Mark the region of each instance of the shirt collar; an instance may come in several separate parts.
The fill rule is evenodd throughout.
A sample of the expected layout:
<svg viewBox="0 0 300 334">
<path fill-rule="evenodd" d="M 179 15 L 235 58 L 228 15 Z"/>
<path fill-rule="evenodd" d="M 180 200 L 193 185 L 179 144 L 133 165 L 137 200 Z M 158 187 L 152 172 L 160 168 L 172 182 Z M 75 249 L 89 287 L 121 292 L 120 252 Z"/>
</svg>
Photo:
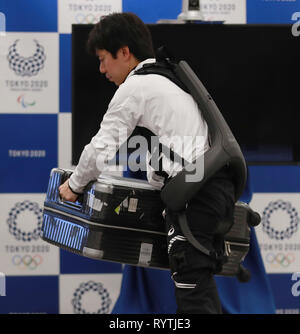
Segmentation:
<svg viewBox="0 0 300 334">
<path fill-rule="evenodd" d="M 154 58 L 149 58 L 141 62 L 130 72 L 125 80 L 126 81 L 130 76 L 134 75 L 135 71 L 136 71 L 143 67 L 144 64 L 153 63 L 157 62 L 156 61 L 156 59 Z"/>
</svg>

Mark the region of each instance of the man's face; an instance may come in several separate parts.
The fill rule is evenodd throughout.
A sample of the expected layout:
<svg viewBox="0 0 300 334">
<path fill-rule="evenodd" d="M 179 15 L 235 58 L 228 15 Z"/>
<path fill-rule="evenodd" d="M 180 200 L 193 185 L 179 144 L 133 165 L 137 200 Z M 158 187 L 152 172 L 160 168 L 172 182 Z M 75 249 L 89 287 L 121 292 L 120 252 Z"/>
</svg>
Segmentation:
<svg viewBox="0 0 300 334">
<path fill-rule="evenodd" d="M 97 57 L 98 55 L 100 61 L 100 65 L 99 69 L 102 74 L 105 74 L 106 78 L 112 82 L 113 82 L 118 86 L 123 83 L 127 76 L 131 70 L 130 65 L 128 61 L 128 55 L 124 49 L 125 48 L 120 48 L 116 54 L 116 58 L 113 57 L 111 53 L 106 50 L 102 49 L 96 51 Z"/>
</svg>

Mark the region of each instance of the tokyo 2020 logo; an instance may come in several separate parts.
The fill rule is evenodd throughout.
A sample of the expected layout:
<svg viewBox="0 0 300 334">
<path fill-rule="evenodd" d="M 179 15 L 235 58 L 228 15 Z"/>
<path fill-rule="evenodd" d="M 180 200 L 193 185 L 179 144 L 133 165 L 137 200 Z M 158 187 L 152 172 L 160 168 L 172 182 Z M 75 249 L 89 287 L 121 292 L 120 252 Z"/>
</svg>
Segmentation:
<svg viewBox="0 0 300 334">
<path fill-rule="evenodd" d="M 35 46 L 35 50 L 32 56 L 26 57 L 20 55 L 17 49 L 17 44 L 20 40 L 16 40 L 9 48 L 9 53 L 8 51 L 7 59 L 9 63 L 9 67 L 14 71 L 16 75 L 24 77 L 25 76 L 31 77 L 37 75 L 44 66 L 46 58 L 46 53 L 45 55 L 44 47 L 36 40 L 34 40 Z"/>
<path fill-rule="evenodd" d="M 42 214 L 42 210 L 38 204 L 38 203 L 25 200 L 26 201 L 16 203 L 14 207 L 10 211 L 8 215 L 7 222 L 9 228 L 9 232 L 18 240 L 26 242 L 30 242 L 30 241 L 40 239 L 40 233 L 42 225 L 42 221 L 43 217 Z M 36 223 L 35 228 L 31 231 L 24 231 L 18 222 L 18 219 L 21 214 L 27 212 L 32 213 Z"/>
<path fill-rule="evenodd" d="M 277 200 L 269 203 L 267 207 L 263 211 L 261 219 L 262 227 L 263 231 L 268 234 L 271 239 L 280 240 L 288 239 L 297 232 L 299 223 L 299 218 L 297 210 L 292 205 L 289 201 Z M 285 212 L 289 220 L 289 223 L 287 227 L 283 229 L 276 228 L 276 224 L 272 220 L 272 215 L 276 212 L 280 211 Z"/>
<path fill-rule="evenodd" d="M 101 284 L 103 283 L 98 283 L 93 281 L 89 281 L 80 284 L 78 288 L 74 291 L 72 302 L 74 313 L 79 314 L 86 314 L 90 313 L 99 314 L 106 314 L 109 312 L 109 308 L 112 302 L 110 298 L 109 293 L 105 287 Z M 84 306 L 83 299 L 84 295 L 91 292 L 99 297 L 98 309 L 92 312 L 87 311 Z"/>
</svg>

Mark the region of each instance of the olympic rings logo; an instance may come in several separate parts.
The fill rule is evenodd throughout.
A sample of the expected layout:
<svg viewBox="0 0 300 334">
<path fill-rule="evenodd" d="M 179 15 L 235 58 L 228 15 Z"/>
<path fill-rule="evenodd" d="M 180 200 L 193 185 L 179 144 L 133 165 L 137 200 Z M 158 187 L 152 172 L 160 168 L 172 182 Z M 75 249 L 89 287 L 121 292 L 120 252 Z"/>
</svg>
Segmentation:
<svg viewBox="0 0 300 334">
<path fill-rule="evenodd" d="M 295 261 L 295 255 L 292 253 L 285 254 L 283 253 L 273 254 L 275 253 L 268 253 L 266 256 L 266 262 L 274 266 L 280 266 L 286 268 Z"/>
<path fill-rule="evenodd" d="M 79 24 L 94 24 L 98 22 L 99 22 L 103 15 L 101 14 L 95 15 L 91 13 L 87 14 L 79 13 L 75 16 L 75 22 Z"/>
<path fill-rule="evenodd" d="M 12 263 L 20 269 L 23 270 L 25 269 L 34 270 L 43 262 L 43 259 L 41 255 L 37 254 L 33 256 L 29 255 L 31 254 L 26 254 L 22 256 L 18 254 L 12 257 Z"/>
</svg>

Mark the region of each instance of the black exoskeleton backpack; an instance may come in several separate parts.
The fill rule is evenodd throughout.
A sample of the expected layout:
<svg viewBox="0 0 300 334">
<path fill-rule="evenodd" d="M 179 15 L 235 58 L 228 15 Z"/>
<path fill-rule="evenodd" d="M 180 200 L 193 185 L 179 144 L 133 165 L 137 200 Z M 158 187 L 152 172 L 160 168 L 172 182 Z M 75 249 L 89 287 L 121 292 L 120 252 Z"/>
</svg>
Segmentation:
<svg viewBox="0 0 300 334">
<path fill-rule="evenodd" d="M 208 255 L 217 256 L 202 246 L 192 235 L 188 225 L 185 213 L 186 204 L 216 172 L 226 166 L 230 169 L 233 179 L 235 187 L 235 199 L 237 202 L 244 190 L 247 178 L 247 169 L 245 160 L 239 145 L 217 106 L 197 76 L 185 61 L 181 61 L 178 63 L 172 62 L 163 49 L 160 49 L 157 58 L 157 62 L 144 65 L 141 69 L 135 71 L 135 75 L 154 74 L 158 74 L 167 77 L 185 91 L 191 94 L 198 105 L 201 112 L 208 125 L 210 140 L 210 149 L 201 157 L 192 162 L 194 169 L 190 166 L 186 166 L 162 188 L 161 197 L 167 208 L 177 213 L 182 231 L 189 241 L 198 249 Z M 204 169 L 203 178 L 197 182 L 187 182 L 187 177 L 193 173 L 195 166 L 202 166 L 204 158 Z"/>
</svg>

